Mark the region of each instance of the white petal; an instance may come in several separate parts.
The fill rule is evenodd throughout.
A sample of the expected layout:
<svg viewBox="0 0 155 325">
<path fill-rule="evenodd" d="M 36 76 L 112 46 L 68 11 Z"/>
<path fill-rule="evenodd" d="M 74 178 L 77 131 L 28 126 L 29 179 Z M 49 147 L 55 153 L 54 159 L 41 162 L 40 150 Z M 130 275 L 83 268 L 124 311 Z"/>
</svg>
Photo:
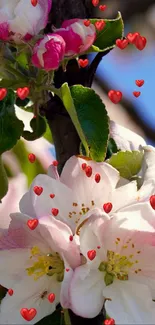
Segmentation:
<svg viewBox="0 0 155 325">
<path fill-rule="evenodd" d="M 47 175 L 54 179 L 59 180 L 59 175 L 57 169 L 58 168 L 53 165 L 50 165 L 48 169 Z"/>
<path fill-rule="evenodd" d="M 85 265 L 77 268 L 74 273 L 71 281 L 70 292 L 71 308 L 74 313 L 82 317 L 91 318 L 92 318 L 99 314 L 103 306 L 104 302 L 103 294 L 104 282 L 103 276 L 102 272 L 101 272 L 97 270 L 90 270 L 87 265 Z"/>
<path fill-rule="evenodd" d="M 75 202 L 75 200 L 72 194 L 72 191 L 63 184 L 57 180 L 53 179 L 50 177 L 46 175 L 38 175 L 33 182 L 30 190 L 31 200 L 36 214 L 38 218 L 45 216 L 52 215 L 52 211 L 51 213 L 52 208 L 57 208 L 59 211 L 57 218 L 63 221 L 64 221 L 70 225 L 74 228 L 74 220 L 73 222 L 71 218 L 69 218 L 69 212 L 74 210 L 73 209 L 73 202 Z M 39 196 L 36 195 L 33 190 L 34 186 L 39 186 L 43 187 L 43 191 L 41 195 Z M 54 198 L 50 198 L 50 194 L 54 194 L 55 196 Z"/>
<path fill-rule="evenodd" d="M 40 278 L 35 282 L 32 276 L 28 277 L 27 275 L 23 280 L 12 287 L 15 293 L 11 297 L 8 295 L 3 299 L 1 305 L 0 320 L 0 324 L 27 324 L 27 321 L 21 316 L 20 311 L 23 308 L 34 308 L 37 310 L 37 314 L 33 320 L 28 323 L 31 324 L 35 324 L 41 319 L 50 314 L 54 312 L 56 306 L 60 299 L 60 288 L 61 284 L 54 279 L 54 277 L 44 276 Z M 50 303 L 48 300 L 48 294 L 54 293 L 56 298 L 54 302 Z M 41 295 L 46 291 L 48 292 L 45 297 L 41 299 Z"/>
<path fill-rule="evenodd" d="M 90 160 L 86 160 L 72 156 L 66 163 L 63 169 L 61 176 L 61 181 L 69 187 L 77 197 L 79 201 L 85 204 L 85 206 L 90 208 L 93 200 L 95 202 L 95 206 L 102 208 L 104 202 L 108 202 L 109 194 L 116 186 L 119 179 L 119 175 L 118 171 L 111 166 L 106 163 L 97 163 Z M 87 177 L 84 171 L 81 166 L 84 162 L 92 168 L 92 177 Z M 101 179 L 99 183 L 96 183 L 95 178 L 95 174 L 100 173 Z"/>
<path fill-rule="evenodd" d="M 70 308 L 71 307 L 70 300 L 70 292 L 69 292 L 71 280 L 73 276 L 73 271 L 70 267 L 70 266 L 67 262 L 63 256 L 63 258 L 65 263 L 65 267 L 64 278 L 61 284 L 60 301 L 62 307 L 66 309 Z"/>
<path fill-rule="evenodd" d="M 118 280 L 113 283 L 113 284 L 108 286 L 103 290 L 103 294 L 108 298 L 112 299 L 112 301 L 107 301 L 105 306 L 107 312 L 110 317 L 115 319 L 116 324 L 123 324 L 121 325 L 128 324 L 155 324 L 155 304 L 152 299 L 150 292 L 147 286 L 138 284 L 136 282 L 126 281 L 122 283 Z"/>
<path fill-rule="evenodd" d="M 114 121 L 110 121 L 110 132 L 111 136 L 115 141 L 117 145 L 118 148 L 122 150 L 139 150 L 141 146 L 145 146 L 146 144 L 145 140 L 142 137 L 128 129 L 115 123 Z"/>
<path fill-rule="evenodd" d="M 136 202 L 137 194 L 137 185 L 136 180 L 118 188 L 114 191 L 112 192 L 112 196 L 110 200 L 112 202 L 113 206 L 113 207 L 112 211 L 116 211 L 126 206 L 127 206 L 132 203 Z"/>
<path fill-rule="evenodd" d="M 17 248 L 19 249 L 15 249 L 0 251 L 0 262 L 1 260 L 0 267 L 0 284 L 5 287 L 8 288 L 12 288 L 13 285 L 17 282 L 21 280 L 26 274 L 26 268 L 29 262 L 30 253 L 30 249 L 21 249 Z"/>
<path fill-rule="evenodd" d="M 19 203 L 19 207 L 21 212 L 24 214 L 26 214 L 33 218 L 37 217 L 36 216 L 36 215 L 31 199 L 30 191 L 28 191 L 28 192 L 24 194 Z"/>
<path fill-rule="evenodd" d="M 64 255 L 65 258 L 71 267 L 74 268 L 79 265 L 80 265 L 80 259 L 81 261 L 80 255 L 80 251 L 74 239 L 74 237 L 72 241 L 69 239 L 72 234 L 72 232 L 70 228 L 64 223 L 60 221 L 53 217 L 50 218 L 46 217 L 42 217 L 40 220 L 40 225 L 39 229 L 42 236 L 42 238 L 46 238 L 46 241 L 51 248 L 54 251 Z"/>
</svg>

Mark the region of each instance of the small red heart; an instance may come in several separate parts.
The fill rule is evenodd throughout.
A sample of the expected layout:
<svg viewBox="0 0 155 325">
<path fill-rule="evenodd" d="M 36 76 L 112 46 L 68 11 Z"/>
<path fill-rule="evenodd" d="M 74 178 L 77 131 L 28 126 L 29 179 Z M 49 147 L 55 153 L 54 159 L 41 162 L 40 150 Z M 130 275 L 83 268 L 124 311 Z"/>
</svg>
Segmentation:
<svg viewBox="0 0 155 325">
<path fill-rule="evenodd" d="M 135 80 L 136 85 L 139 87 L 143 86 L 144 84 L 144 80 Z"/>
<path fill-rule="evenodd" d="M 99 8 L 101 11 L 106 11 L 104 10 L 108 7 L 105 5 L 100 5 Z"/>
<path fill-rule="evenodd" d="M 52 200 L 55 196 L 55 194 L 50 194 L 50 198 L 51 196 Z"/>
<path fill-rule="evenodd" d="M 134 44 L 135 44 L 136 48 L 141 51 L 142 50 L 145 48 L 147 42 L 146 38 L 141 36 L 140 34 L 138 37 L 137 35 L 137 37 Z"/>
<path fill-rule="evenodd" d="M 32 230 L 33 230 L 37 227 L 39 222 L 38 219 L 29 219 L 27 222 L 28 227 Z"/>
<path fill-rule="evenodd" d="M 98 6 L 99 2 L 99 0 L 92 0 L 93 7 L 94 5 L 95 7 Z"/>
<path fill-rule="evenodd" d="M 48 299 L 50 303 L 53 303 L 55 300 L 55 294 L 54 293 L 50 293 L 48 296 Z"/>
<path fill-rule="evenodd" d="M 113 206 L 111 202 L 107 202 L 109 203 L 105 203 L 103 206 L 103 208 L 106 213 L 110 213 L 110 211 L 111 211 Z"/>
<path fill-rule="evenodd" d="M 88 59 L 82 60 L 84 59 L 79 59 L 78 62 L 80 66 L 80 67 L 84 68 L 88 65 L 89 61 Z"/>
<path fill-rule="evenodd" d="M 135 91 L 134 90 L 133 95 L 137 98 L 140 96 L 141 92 Z"/>
<path fill-rule="evenodd" d="M 127 39 L 122 39 L 124 40 L 118 39 L 116 41 L 117 48 L 118 47 L 123 50 L 124 49 L 126 48 L 129 43 Z"/>
<path fill-rule="evenodd" d="M 54 216 L 57 216 L 59 212 L 60 211 L 56 208 L 52 208 L 52 210 L 51 211 Z"/>
<path fill-rule="evenodd" d="M 102 31 L 106 24 L 104 20 L 100 20 L 100 21 L 95 22 L 95 26 L 98 31 Z"/>
<path fill-rule="evenodd" d="M 91 24 L 90 20 L 86 20 L 85 19 L 84 24 L 86 27 L 90 26 L 90 22 Z"/>
<path fill-rule="evenodd" d="M 21 316 L 25 319 L 25 320 L 30 321 L 36 316 L 37 312 L 35 308 L 28 309 L 26 308 L 22 308 L 20 311 Z"/>
<path fill-rule="evenodd" d="M 28 156 L 29 161 L 32 163 L 34 163 L 36 159 L 36 156 L 32 153 L 31 152 Z"/>
<path fill-rule="evenodd" d="M 91 250 L 87 252 L 87 255 L 88 257 L 91 261 L 94 260 L 95 256 L 96 258 L 96 250 Z"/>
<path fill-rule="evenodd" d="M 155 195 L 152 195 L 150 198 L 150 203 L 151 207 L 155 210 Z"/>
<path fill-rule="evenodd" d="M 57 167 L 58 165 L 58 161 L 56 160 L 54 160 L 52 164 L 53 164 L 53 166 Z"/>
<path fill-rule="evenodd" d="M 39 196 L 42 194 L 43 190 L 43 188 L 38 186 L 35 186 L 33 189 L 34 193 Z"/>
<path fill-rule="evenodd" d="M 115 90 L 111 90 L 108 92 L 108 96 L 111 101 L 115 104 L 119 103 L 122 98 L 122 92 Z"/>
<path fill-rule="evenodd" d="M 66 272 L 69 272 L 71 270 L 68 268 L 66 268 Z"/>
<path fill-rule="evenodd" d="M 104 322 L 104 325 L 115 325 L 115 320 L 112 318 L 108 319 L 107 318 Z"/>
<path fill-rule="evenodd" d="M 29 92 L 30 92 L 28 87 L 23 87 L 25 88 L 18 88 L 17 90 L 17 94 L 20 99 L 23 100 L 26 98 L 27 98 L 28 94 L 29 96 Z"/>
<path fill-rule="evenodd" d="M 8 293 L 11 297 L 12 296 L 14 292 L 13 289 L 9 288 L 11 289 L 8 289 Z"/>
<path fill-rule="evenodd" d="M 135 44 L 135 42 L 137 38 L 140 34 L 137 32 L 133 33 L 128 33 L 126 37 L 131 44 Z"/>
<path fill-rule="evenodd" d="M 4 99 L 6 97 L 7 93 L 7 89 L 5 88 L 0 88 L 0 101 Z"/>
<path fill-rule="evenodd" d="M 31 0 L 31 4 L 35 7 L 38 3 L 38 0 Z"/>
</svg>

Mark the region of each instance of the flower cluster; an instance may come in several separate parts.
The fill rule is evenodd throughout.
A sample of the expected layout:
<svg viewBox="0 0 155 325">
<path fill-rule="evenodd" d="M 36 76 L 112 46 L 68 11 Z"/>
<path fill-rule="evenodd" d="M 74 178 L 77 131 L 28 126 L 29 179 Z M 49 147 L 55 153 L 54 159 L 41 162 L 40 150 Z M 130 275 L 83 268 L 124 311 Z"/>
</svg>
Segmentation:
<svg viewBox="0 0 155 325">
<path fill-rule="evenodd" d="M 57 69 L 64 58 L 80 54 L 86 51 L 93 43 L 96 37 L 96 31 L 95 26 L 90 23 L 88 27 L 84 23 L 85 21 L 81 19 L 71 19 L 63 23 L 60 29 L 55 29 L 54 33 L 46 34 L 38 40 L 33 48 L 32 62 L 34 66 L 48 71 Z M 4 2 L 1 0 L 0 7 L 0 40 L 5 41 L 13 41 L 17 43 L 22 42 L 28 42 L 42 30 L 46 27 L 50 10 L 52 5 L 52 0 L 38 0 L 34 7 L 30 0 L 8 0 Z"/>
<path fill-rule="evenodd" d="M 72 156 L 66 163 L 60 178 L 57 172 L 56 161 L 49 167 L 48 175 L 38 175 L 34 180 L 29 190 L 20 201 L 20 212 L 11 214 L 11 222 L 8 230 L 1 233 L 0 242 L 0 284 L 9 289 L 1 304 L 0 324 L 23 324 L 29 321 L 33 324 L 54 311 L 59 301 L 63 308 L 70 308 L 75 314 L 88 318 L 92 318 L 99 314 L 104 304 L 108 315 L 116 320 L 116 324 L 154 324 L 155 314 L 155 306 L 153 301 L 155 297 L 155 176 L 154 172 L 155 150 L 152 146 L 144 146 L 144 159 L 141 172 L 142 184 L 138 190 L 136 180 L 128 181 L 121 178 L 118 171 L 107 163 L 97 163 L 83 157 Z"/>
</svg>

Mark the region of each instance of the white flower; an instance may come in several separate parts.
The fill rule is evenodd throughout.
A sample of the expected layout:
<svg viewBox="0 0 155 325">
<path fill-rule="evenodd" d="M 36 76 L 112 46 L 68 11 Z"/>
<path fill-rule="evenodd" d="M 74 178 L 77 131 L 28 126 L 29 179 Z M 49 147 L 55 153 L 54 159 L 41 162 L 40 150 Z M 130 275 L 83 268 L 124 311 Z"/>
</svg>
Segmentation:
<svg viewBox="0 0 155 325">
<path fill-rule="evenodd" d="M 69 308 L 68 285 L 73 273 L 73 268 L 79 265 L 81 260 L 79 250 L 74 239 L 70 240 L 72 232 L 68 226 L 52 217 L 43 217 L 39 219 L 39 223 L 34 230 L 33 227 L 35 220 L 26 215 L 16 213 L 11 215 L 12 220 L 8 231 L 4 236 L 0 238 L 0 284 L 9 289 L 10 287 L 13 291 L 13 294 L 10 298 L 9 291 L 2 301 L 0 308 L 0 324 L 25 324 L 28 322 L 21 315 L 21 311 L 24 307 L 28 309 L 32 308 L 36 309 L 37 314 L 29 323 L 34 324 L 44 317 L 52 313 L 55 309 L 60 300 L 64 308 Z M 50 303 L 49 298 L 49 294 L 54 294 L 54 301 Z"/>
<path fill-rule="evenodd" d="M 45 216 L 55 215 L 57 219 L 62 220 L 70 226 L 74 233 L 77 223 L 82 219 L 85 214 L 89 215 L 94 208 L 97 207 L 110 214 L 121 209 L 126 206 L 127 206 L 133 202 L 137 202 L 137 189 L 136 180 L 118 188 L 116 187 L 120 178 L 118 171 L 106 163 L 98 163 L 73 156 L 66 163 L 63 169 L 60 179 L 58 177 L 57 168 L 52 165 L 49 170 L 50 177 L 46 175 L 38 175 L 34 180 L 28 192 L 23 197 L 20 202 L 20 211 L 23 213 L 35 218 Z M 36 186 L 43 189 L 41 195 L 36 195 L 35 190 Z M 50 195 L 50 194 L 52 194 L 52 199 Z"/>
<path fill-rule="evenodd" d="M 121 126 L 113 121 L 110 121 L 110 135 L 115 141 L 117 145 L 118 149 L 120 149 L 124 151 L 129 150 L 140 150 L 141 147 L 146 145 L 146 143 L 144 139 L 142 137 L 128 129 L 122 126 Z"/>
<path fill-rule="evenodd" d="M 155 245 L 155 212 L 151 207 L 149 203 L 139 203 L 125 208 L 120 212 L 114 213 L 112 218 L 98 210 L 92 211 L 92 216 L 80 225 L 80 249 L 87 261 L 85 265 L 77 267 L 71 280 L 70 292 L 71 308 L 75 314 L 85 317 L 91 318 L 96 316 L 102 309 L 104 302 L 106 302 L 106 310 L 109 316 L 115 319 L 116 324 L 155 324 L 155 303 L 151 300 L 155 298 Z"/>
<path fill-rule="evenodd" d="M 5 40 L 9 39 L 14 34 L 16 39 L 18 36 L 27 38 L 34 35 L 38 34 L 40 30 L 46 26 L 49 12 L 51 7 L 51 0 L 39 0 L 37 6 L 33 7 L 30 0 L 0 0 L 0 39 Z"/>
</svg>

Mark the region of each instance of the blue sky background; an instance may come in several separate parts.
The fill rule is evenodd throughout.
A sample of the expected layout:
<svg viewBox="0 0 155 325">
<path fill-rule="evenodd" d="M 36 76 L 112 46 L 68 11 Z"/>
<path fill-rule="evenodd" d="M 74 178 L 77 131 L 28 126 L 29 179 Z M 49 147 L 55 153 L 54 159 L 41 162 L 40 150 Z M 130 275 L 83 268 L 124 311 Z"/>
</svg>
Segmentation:
<svg viewBox="0 0 155 325">
<path fill-rule="evenodd" d="M 151 44 L 148 42 L 145 49 L 142 51 L 136 50 L 138 49 L 133 50 L 133 45 L 128 45 L 131 47 L 130 50 L 124 49 L 126 50 L 115 49 L 105 56 L 100 64 L 98 69 L 97 74 L 102 81 L 102 75 L 110 84 L 112 89 L 116 89 L 121 91 L 134 105 L 137 111 L 141 116 L 145 123 L 155 129 L 155 69 L 155 45 Z M 145 79 L 145 84 L 141 87 L 137 87 L 135 83 L 135 79 Z M 136 98 L 133 96 L 132 91 L 141 91 L 140 97 Z M 126 29 L 125 34 L 130 31 Z"/>
</svg>

